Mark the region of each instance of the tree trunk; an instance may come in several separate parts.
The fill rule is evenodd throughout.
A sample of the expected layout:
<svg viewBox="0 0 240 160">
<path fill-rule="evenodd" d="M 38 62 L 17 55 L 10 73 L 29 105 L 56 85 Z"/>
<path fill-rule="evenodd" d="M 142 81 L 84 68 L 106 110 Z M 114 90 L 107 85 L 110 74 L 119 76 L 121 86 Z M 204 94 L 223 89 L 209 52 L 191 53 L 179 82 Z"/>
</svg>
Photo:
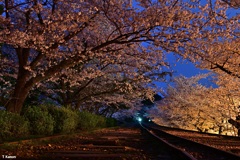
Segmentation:
<svg viewBox="0 0 240 160">
<path fill-rule="evenodd" d="M 25 100 L 27 97 L 29 93 L 29 90 L 23 89 L 24 90 L 15 89 L 14 93 L 10 101 L 9 102 L 6 107 L 7 109 L 7 111 L 20 114 L 21 111 Z"/>
<path fill-rule="evenodd" d="M 238 133 L 239 138 L 240 136 L 240 121 L 238 120 L 229 119 L 228 122 L 234 126 L 236 129 L 237 127 Z"/>
<path fill-rule="evenodd" d="M 20 113 L 23 106 L 24 102 L 27 97 L 32 86 L 28 85 L 27 84 L 30 74 L 30 72 L 24 68 L 27 64 L 28 59 L 29 55 L 30 49 L 26 48 L 17 48 L 16 51 L 18 57 L 19 63 L 18 74 L 15 87 L 12 95 L 9 101 L 10 102 L 6 104 L 6 107 L 7 111 L 15 113 Z"/>
<path fill-rule="evenodd" d="M 14 91 L 9 102 L 6 106 L 7 110 L 7 111 L 15 113 L 20 113 L 23 106 L 24 102 L 28 95 L 30 90 L 31 90 L 32 86 L 27 84 L 28 76 L 28 71 L 19 71 L 18 75 L 18 79 L 17 79 Z"/>
</svg>

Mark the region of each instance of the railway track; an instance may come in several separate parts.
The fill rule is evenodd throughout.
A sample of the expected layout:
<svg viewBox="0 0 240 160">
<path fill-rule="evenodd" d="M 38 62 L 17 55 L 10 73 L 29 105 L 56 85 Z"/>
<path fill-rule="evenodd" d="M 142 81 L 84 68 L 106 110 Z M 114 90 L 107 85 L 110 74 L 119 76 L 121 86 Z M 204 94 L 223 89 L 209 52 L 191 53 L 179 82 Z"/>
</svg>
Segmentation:
<svg viewBox="0 0 240 160">
<path fill-rule="evenodd" d="M 160 160 L 179 160 L 179 155 L 175 154 L 172 154 L 172 150 L 170 149 L 163 143 L 156 141 L 156 139 L 150 135 L 144 130 L 139 127 L 138 123 L 134 123 L 134 125 L 129 127 L 121 127 L 113 129 L 104 129 L 96 131 L 91 134 L 83 135 L 79 134 L 69 139 L 65 139 L 58 136 L 57 141 L 48 142 L 48 144 L 42 145 L 33 145 L 31 141 L 22 143 L 14 150 L 7 150 L 0 147 L 0 155 L 15 156 L 17 160 L 46 160 L 44 159 L 53 160 L 77 160 L 75 159 L 82 160 Z M 41 141 L 39 140 L 34 140 L 33 143 L 36 141 Z M 42 138 L 43 142 L 46 140 Z M 13 144 L 16 145 L 16 142 Z"/>
<path fill-rule="evenodd" d="M 212 145 L 218 143 L 218 146 L 224 146 L 226 142 L 230 142 L 230 140 L 221 142 L 221 136 L 216 136 L 208 134 L 202 134 L 195 132 L 180 130 L 165 128 L 165 129 L 161 127 L 155 125 L 155 126 L 144 124 L 140 124 L 148 133 L 152 135 L 160 141 L 165 143 L 170 148 L 172 148 L 173 154 L 177 154 L 179 157 L 179 159 L 194 160 L 240 160 L 240 156 L 227 151 L 221 150 L 210 146 L 205 144 L 199 143 L 204 140 L 208 141 L 208 143 L 212 143 Z M 235 136 L 236 140 L 232 142 L 237 142 L 237 146 L 240 142 Z M 198 139 L 198 143 L 197 141 L 196 139 Z"/>
<path fill-rule="evenodd" d="M 88 135 L 77 134 L 69 139 L 59 138 L 54 142 L 43 145 L 33 145 L 29 141 L 29 144 L 26 142 L 16 148 L 16 150 L 10 151 L 0 149 L 0 155 L 6 155 L 15 156 L 19 159 L 55 160 L 56 159 L 63 160 L 67 159 L 93 160 L 111 160 L 184 160 L 196 160 L 194 159 L 203 160 L 238 160 L 240 157 L 230 153 L 224 152 L 201 144 L 170 135 L 173 134 L 192 140 L 194 137 L 199 140 L 205 140 L 215 144 L 219 143 L 219 146 L 223 146 L 226 141 L 224 141 L 227 137 L 222 139 L 217 136 L 203 134 L 199 134 L 181 130 L 161 127 L 157 126 L 144 126 L 144 128 L 139 127 L 138 123 L 136 123 L 132 126 L 128 127 L 121 127 L 113 129 L 105 129 L 97 131 Z M 233 144 L 240 146 L 239 138 L 233 137 L 234 141 L 232 139 L 227 139 L 227 141 L 233 141 Z M 34 141 L 40 141 L 39 139 Z M 223 141 L 223 143 L 219 142 Z"/>
<path fill-rule="evenodd" d="M 240 156 L 240 137 L 229 136 L 212 134 L 208 133 L 202 133 L 194 131 L 190 131 L 186 130 L 173 128 L 163 127 L 161 125 L 160 129 L 168 133 L 179 136 L 184 138 L 189 139 L 196 142 L 202 143 L 209 146 L 219 149 L 234 153 Z M 159 129 L 159 126 L 158 127 Z"/>
</svg>

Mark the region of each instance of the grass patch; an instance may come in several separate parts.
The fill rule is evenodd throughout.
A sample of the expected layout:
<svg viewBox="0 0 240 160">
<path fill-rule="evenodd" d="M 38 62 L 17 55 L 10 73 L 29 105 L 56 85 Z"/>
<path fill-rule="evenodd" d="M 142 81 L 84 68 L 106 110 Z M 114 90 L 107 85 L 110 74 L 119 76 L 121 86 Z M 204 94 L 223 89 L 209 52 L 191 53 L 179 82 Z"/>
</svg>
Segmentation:
<svg viewBox="0 0 240 160">
<path fill-rule="evenodd" d="M 23 144 L 22 144 L 20 140 L 19 143 L 13 143 L 15 144 L 11 143 L 4 143 L 0 145 L 0 149 L 8 150 L 9 151 L 13 151 L 19 149 L 20 149 Z"/>
</svg>

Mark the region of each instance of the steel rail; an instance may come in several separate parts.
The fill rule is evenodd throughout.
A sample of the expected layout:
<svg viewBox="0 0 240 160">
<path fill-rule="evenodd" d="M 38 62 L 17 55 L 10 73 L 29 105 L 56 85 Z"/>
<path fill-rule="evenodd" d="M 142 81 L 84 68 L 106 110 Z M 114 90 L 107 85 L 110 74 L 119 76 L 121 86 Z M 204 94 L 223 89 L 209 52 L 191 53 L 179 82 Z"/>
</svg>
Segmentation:
<svg viewBox="0 0 240 160">
<path fill-rule="evenodd" d="M 175 146 L 171 144 L 162 138 L 158 136 L 153 132 L 145 127 L 140 123 L 139 123 L 142 128 L 144 129 L 150 134 L 161 141 L 168 146 L 174 150 L 174 152 L 177 152 L 178 154 L 182 154 L 186 160 L 198 160 L 195 158 L 187 152 L 179 148 L 178 148 Z"/>
<path fill-rule="evenodd" d="M 219 157 L 218 158 L 222 160 L 240 160 L 240 156 L 236 155 L 232 153 L 214 148 L 197 142 L 192 141 L 188 139 L 176 136 L 163 131 L 160 129 L 155 128 L 157 127 L 152 128 L 143 124 L 140 121 L 140 126 L 150 134 L 173 149 L 176 152 L 185 156 L 186 157 L 185 159 L 195 160 L 199 159 L 203 159 L 202 158 L 198 158 L 189 153 L 188 149 L 181 149 L 178 147 L 177 146 L 179 145 L 178 142 L 180 142 L 188 144 L 190 146 L 198 146 L 196 147 L 200 149 L 195 149 L 195 152 L 199 152 L 199 154 L 205 154 L 205 158 L 207 153 L 203 153 L 207 151 L 212 153 L 213 154 L 208 156 L 219 155 Z M 160 131 L 163 135 L 164 134 L 163 139 L 162 136 L 159 136 L 160 134 L 159 135 Z M 169 140 L 170 136 L 172 140 L 173 138 L 175 142 L 171 142 L 171 140 Z M 167 137 L 169 138 L 166 138 Z M 176 143 L 177 142 L 177 145 Z"/>
</svg>

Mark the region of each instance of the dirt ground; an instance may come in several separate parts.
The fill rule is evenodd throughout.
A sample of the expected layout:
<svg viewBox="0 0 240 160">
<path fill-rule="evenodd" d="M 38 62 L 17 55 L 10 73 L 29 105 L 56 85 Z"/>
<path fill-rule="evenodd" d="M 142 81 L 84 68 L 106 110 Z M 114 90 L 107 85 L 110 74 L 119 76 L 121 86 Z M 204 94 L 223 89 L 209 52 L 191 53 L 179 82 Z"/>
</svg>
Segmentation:
<svg viewBox="0 0 240 160">
<path fill-rule="evenodd" d="M 83 160 L 90 159 L 112 159 L 110 160 L 118 159 L 122 159 L 124 160 L 129 159 L 133 160 L 158 159 L 171 159 L 169 151 L 166 150 L 162 144 L 156 143 L 156 140 L 145 132 L 141 130 L 138 126 L 132 125 L 132 126 L 112 128 L 98 130 L 91 132 L 80 133 L 72 135 L 55 137 L 50 139 L 46 138 L 31 140 L 18 143 L 10 144 L 4 144 L 0 149 L 0 154 L 3 155 L 2 158 L 15 159 L 85 159 Z"/>
</svg>

